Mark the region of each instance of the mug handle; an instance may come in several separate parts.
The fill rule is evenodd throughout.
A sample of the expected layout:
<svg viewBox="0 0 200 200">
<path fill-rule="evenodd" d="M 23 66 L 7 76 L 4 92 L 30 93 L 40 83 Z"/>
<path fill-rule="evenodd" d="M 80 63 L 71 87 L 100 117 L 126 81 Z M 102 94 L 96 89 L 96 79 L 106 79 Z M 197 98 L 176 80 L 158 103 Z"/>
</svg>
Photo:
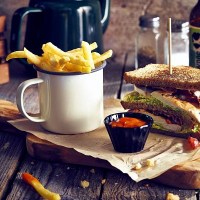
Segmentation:
<svg viewBox="0 0 200 200">
<path fill-rule="evenodd" d="M 14 14 L 12 18 L 11 30 L 10 39 L 10 49 L 11 51 L 15 51 L 20 49 L 20 41 L 21 37 L 22 23 L 23 18 L 30 13 L 35 13 L 42 12 L 42 9 L 33 7 L 24 7 L 17 9 L 14 13 Z"/>
<path fill-rule="evenodd" d="M 24 93 L 27 87 L 32 86 L 30 85 L 42 83 L 45 81 L 43 79 L 39 78 L 35 78 L 33 79 L 27 80 L 21 83 L 18 88 L 17 91 L 16 99 L 17 105 L 17 106 L 19 110 L 24 116 L 25 117 L 29 119 L 30 121 L 37 122 L 43 122 L 46 120 L 44 119 L 40 116 L 34 116 L 34 117 L 29 115 L 25 110 L 23 98 L 24 97 Z"/>
</svg>

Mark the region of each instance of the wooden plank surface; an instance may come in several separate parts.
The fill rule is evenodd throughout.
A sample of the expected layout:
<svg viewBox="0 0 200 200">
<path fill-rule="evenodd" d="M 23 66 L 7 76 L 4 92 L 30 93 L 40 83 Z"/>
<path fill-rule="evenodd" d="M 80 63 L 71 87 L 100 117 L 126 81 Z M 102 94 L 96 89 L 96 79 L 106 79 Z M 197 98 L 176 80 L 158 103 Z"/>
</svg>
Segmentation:
<svg viewBox="0 0 200 200">
<path fill-rule="evenodd" d="M 102 167 L 107 168 L 114 169 L 107 161 L 96 159 L 90 156 L 86 156 L 78 152 L 71 148 L 68 148 L 53 144 L 44 140 L 42 140 L 30 134 L 28 134 L 26 138 L 26 144 L 28 152 L 32 157 L 49 161 L 68 163 L 91 166 L 96 167 Z M 190 189 L 200 189 L 200 158 L 199 160 L 191 161 L 187 162 L 182 165 L 178 165 L 169 170 L 156 179 L 157 180 L 162 183 L 181 188 Z M 19 118 L 20 114 L 16 114 L 16 108 L 8 101 L 6 106 L 6 101 L 0 101 L 0 105 L 2 104 L 5 106 L 0 106 L 1 119 L 3 120 L 5 118 L 3 114 L 7 115 L 7 113 L 10 113 L 10 118 Z M 10 112 L 3 112 L 4 109 L 8 110 L 10 106 Z M 107 101 L 109 103 L 113 101 Z M 13 115 L 11 114 L 13 109 Z"/>
<path fill-rule="evenodd" d="M 117 170 L 117 169 L 113 167 L 107 162 L 103 160 L 94 158 L 89 156 L 86 156 L 77 152 L 73 149 L 55 145 L 49 142 L 40 139 L 32 135 L 28 135 L 26 139 L 27 150 L 31 156 L 44 160 L 54 161 L 68 163 L 85 165 L 89 166 L 100 167 Z M 154 180 L 167 185 L 185 189 L 200 189 L 200 158 L 194 161 L 190 161 L 180 165 L 175 166 L 155 179 Z"/>
<path fill-rule="evenodd" d="M 45 187 L 55 192 L 61 194 L 62 199 L 70 199 L 85 200 L 100 199 L 107 200 L 114 199 L 119 200 L 124 199 L 149 200 L 147 199 L 156 200 L 164 200 L 168 192 L 179 195 L 181 199 L 196 200 L 196 191 L 192 190 L 183 190 L 170 187 L 160 184 L 155 183 L 151 181 L 146 180 L 136 184 L 126 175 L 120 172 L 111 170 L 104 170 L 101 168 L 88 167 L 84 167 L 80 165 L 62 164 L 53 162 L 42 161 L 26 156 L 24 159 L 12 185 L 12 187 L 7 197 L 8 200 L 41 199 L 37 193 L 21 180 L 20 174 L 23 172 L 28 172 L 32 174 L 40 180 Z M 85 180 L 90 183 L 89 187 L 84 189 L 81 185 L 81 181 Z"/>
<path fill-rule="evenodd" d="M 27 184 L 22 181 L 20 174 L 23 172 L 28 172 L 37 177 L 44 186 L 45 188 L 58 193 L 62 195 L 62 199 L 69 199 L 71 200 L 78 199 L 82 200 L 83 199 L 87 200 L 92 199 L 99 199 L 102 183 L 103 178 L 104 180 L 104 172 L 99 169 L 95 169 L 90 167 L 76 166 L 68 164 L 61 164 L 53 162 L 47 162 L 32 158 L 28 155 L 24 160 L 18 173 L 15 179 L 11 193 L 7 196 L 9 200 L 28 199 L 26 200 L 35 199 L 41 199 L 37 192 L 36 192 Z M 89 182 L 90 187 L 84 189 L 81 185 L 81 181 L 85 180 Z"/>
<path fill-rule="evenodd" d="M 4 84 L 9 82 L 9 65 L 6 63 L 2 63 L 4 64 L 0 64 L 0 84 Z M 1 56 L 0 54 L 0 58 L 1 60 Z"/>
<path fill-rule="evenodd" d="M 19 166 L 25 152 L 26 152 L 25 139 L 25 135 L 13 134 L 9 133 L 9 134 L 3 131 L 0 131 L 0 164 L 1 162 L 0 169 L 0 199 L 4 199 L 9 188 L 10 190 L 9 185 L 15 175 L 16 171 L 16 170 Z"/>
<path fill-rule="evenodd" d="M 196 200 L 196 194 L 194 190 L 187 190 L 179 189 L 172 187 L 156 183 L 156 182 L 145 180 L 138 183 L 137 184 L 131 180 L 128 176 L 124 175 L 122 175 L 122 173 L 115 171 L 112 170 L 107 173 L 106 180 L 106 184 L 103 191 L 102 198 L 104 200 L 116 199 L 121 200 L 121 199 L 142 200 L 165 200 L 168 192 L 179 195 L 180 199 L 181 200 Z"/>
<path fill-rule="evenodd" d="M 26 144 L 28 153 L 33 157 L 38 158 L 44 160 L 58 162 L 68 163 L 75 164 L 79 164 L 88 166 L 101 167 L 112 169 L 116 169 L 115 168 L 111 166 L 108 162 L 100 159 L 94 158 L 90 156 L 86 156 L 74 150 L 74 149 L 56 145 L 44 140 L 42 140 L 34 136 L 35 135 L 28 134 L 26 138 Z"/>
<path fill-rule="evenodd" d="M 111 170 L 104 170 L 101 168 L 89 167 L 85 166 L 68 164 L 64 164 L 42 161 L 27 156 L 24 160 L 14 181 L 12 189 L 8 196 L 8 200 L 40 199 L 38 194 L 20 179 L 20 174 L 25 171 L 31 173 L 40 180 L 43 185 L 47 188 L 55 192 L 61 194 L 62 199 L 77 200 L 91 200 L 96 199 L 109 200 L 114 199 L 119 200 L 124 199 L 147 200 L 164 200 L 168 192 L 179 195 L 180 199 L 196 200 L 196 192 L 193 190 L 186 190 L 178 189 L 160 184 L 155 183 L 147 180 L 136 183 L 127 176 L 120 172 Z M 89 182 L 89 187 L 84 189 L 81 185 L 81 181 L 85 180 Z"/>
<path fill-rule="evenodd" d="M 200 172 L 200 159 L 198 159 L 196 160 L 187 162 L 183 164 L 179 165 L 176 166 L 167 171 L 155 179 L 155 180 L 164 184 L 177 187 L 182 186 L 179 188 L 188 189 L 200 189 Z"/>
</svg>

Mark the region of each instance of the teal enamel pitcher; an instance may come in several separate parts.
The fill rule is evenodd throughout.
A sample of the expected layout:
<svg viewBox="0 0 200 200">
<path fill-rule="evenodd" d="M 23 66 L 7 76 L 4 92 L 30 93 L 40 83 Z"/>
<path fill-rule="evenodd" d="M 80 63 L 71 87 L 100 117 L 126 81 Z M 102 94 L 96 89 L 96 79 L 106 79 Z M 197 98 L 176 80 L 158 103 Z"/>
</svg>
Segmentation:
<svg viewBox="0 0 200 200">
<path fill-rule="evenodd" d="M 108 25 L 110 13 L 110 0 L 30 0 L 29 7 L 23 7 L 16 10 L 12 18 L 11 30 L 10 43 L 10 50 L 13 51 L 19 50 L 25 47 L 29 50 L 36 54 L 41 55 L 42 51 L 41 49 L 42 45 L 47 42 L 51 42 L 58 47 L 65 51 L 80 47 L 82 40 L 86 41 L 90 43 L 97 42 L 98 46 L 97 51 L 101 53 L 103 50 L 103 34 L 106 29 Z M 22 24 L 26 24 L 24 22 L 25 16 L 27 16 L 27 24 L 23 26 L 25 26 L 26 33 L 25 34 L 24 43 L 22 40 Z"/>
</svg>

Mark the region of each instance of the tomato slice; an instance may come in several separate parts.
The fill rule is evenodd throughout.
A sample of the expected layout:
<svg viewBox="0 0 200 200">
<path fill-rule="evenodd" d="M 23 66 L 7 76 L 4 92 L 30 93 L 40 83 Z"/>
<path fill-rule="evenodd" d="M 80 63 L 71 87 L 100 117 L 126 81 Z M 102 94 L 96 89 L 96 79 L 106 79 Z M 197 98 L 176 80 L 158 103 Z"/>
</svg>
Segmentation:
<svg viewBox="0 0 200 200">
<path fill-rule="evenodd" d="M 200 145 L 198 139 L 193 137 L 188 137 L 188 142 L 192 149 L 195 149 Z"/>
<path fill-rule="evenodd" d="M 167 124 L 172 124 L 171 120 L 167 119 L 165 119 L 165 120 Z"/>
</svg>

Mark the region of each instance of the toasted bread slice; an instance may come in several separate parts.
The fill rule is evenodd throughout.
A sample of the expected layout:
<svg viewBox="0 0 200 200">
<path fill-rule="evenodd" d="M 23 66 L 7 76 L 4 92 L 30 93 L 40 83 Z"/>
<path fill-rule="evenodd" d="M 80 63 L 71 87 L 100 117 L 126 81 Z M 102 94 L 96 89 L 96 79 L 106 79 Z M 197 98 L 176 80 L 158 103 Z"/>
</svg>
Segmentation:
<svg viewBox="0 0 200 200">
<path fill-rule="evenodd" d="M 163 88 L 174 88 L 184 90 L 196 90 L 194 91 L 200 90 L 200 69 L 192 68 L 194 67 L 184 66 L 173 66 L 172 69 L 172 75 L 170 75 L 169 70 L 169 66 L 164 64 L 150 64 L 142 68 L 129 72 L 125 72 L 124 76 L 124 80 L 128 83 L 144 86 L 149 86 Z"/>
</svg>

